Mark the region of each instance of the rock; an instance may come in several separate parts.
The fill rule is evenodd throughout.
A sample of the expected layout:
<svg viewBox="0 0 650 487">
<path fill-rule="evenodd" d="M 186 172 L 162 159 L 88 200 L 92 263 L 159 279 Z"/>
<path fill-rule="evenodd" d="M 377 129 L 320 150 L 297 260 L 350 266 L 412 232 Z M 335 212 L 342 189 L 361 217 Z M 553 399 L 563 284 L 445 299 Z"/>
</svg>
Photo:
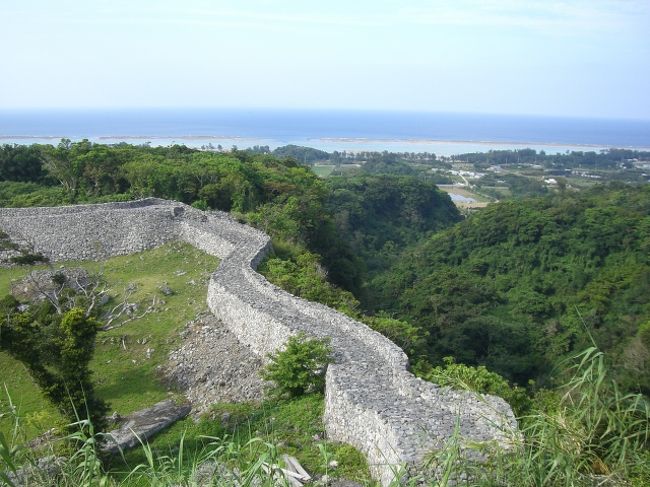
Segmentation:
<svg viewBox="0 0 650 487">
<path fill-rule="evenodd" d="M 103 451 L 109 454 L 114 454 L 124 450 L 132 448 L 161 431 L 180 419 L 188 415 L 192 407 L 188 404 L 176 404 L 173 400 L 169 399 L 160 402 L 149 408 L 137 412 L 125 417 L 122 425 L 118 429 L 108 432 L 106 442 L 102 447 Z"/>
<path fill-rule="evenodd" d="M 56 485 L 52 482 L 62 473 L 66 460 L 64 457 L 48 456 L 37 460 L 35 465 L 30 465 L 20 468 L 14 473 L 8 471 L 8 479 L 17 487 L 30 487 L 36 485 Z"/>
<path fill-rule="evenodd" d="M 360 483 L 346 479 L 332 478 L 333 479 L 329 479 L 329 481 L 328 485 L 332 487 L 362 487 L 364 486 Z"/>
<path fill-rule="evenodd" d="M 170 296 L 174 294 L 174 291 L 169 287 L 167 283 L 163 283 L 160 287 L 159 285 L 159 289 L 163 295 L 168 296 Z"/>
</svg>

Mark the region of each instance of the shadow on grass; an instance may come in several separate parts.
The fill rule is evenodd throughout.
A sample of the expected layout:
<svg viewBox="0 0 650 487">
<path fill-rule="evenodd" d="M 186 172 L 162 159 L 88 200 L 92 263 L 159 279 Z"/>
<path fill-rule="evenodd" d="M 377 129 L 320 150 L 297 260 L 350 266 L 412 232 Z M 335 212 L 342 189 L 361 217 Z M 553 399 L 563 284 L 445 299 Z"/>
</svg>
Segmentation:
<svg viewBox="0 0 650 487">
<path fill-rule="evenodd" d="M 164 386 L 153 375 L 149 370 L 141 368 L 134 368 L 131 370 L 124 370 L 107 381 L 96 386 L 96 391 L 99 397 L 109 402 L 112 409 L 123 415 L 150 406 L 168 396 Z M 110 363 L 105 366 L 110 368 Z"/>
</svg>

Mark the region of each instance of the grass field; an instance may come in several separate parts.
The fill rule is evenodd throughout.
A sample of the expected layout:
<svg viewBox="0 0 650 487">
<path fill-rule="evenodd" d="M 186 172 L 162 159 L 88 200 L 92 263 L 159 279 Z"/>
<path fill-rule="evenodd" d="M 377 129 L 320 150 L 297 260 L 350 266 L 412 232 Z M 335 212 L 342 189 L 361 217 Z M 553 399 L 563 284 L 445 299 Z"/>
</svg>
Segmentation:
<svg viewBox="0 0 650 487">
<path fill-rule="evenodd" d="M 512 197 L 512 192 L 509 187 L 503 186 L 483 186 L 480 188 L 485 188 L 483 189 L 493 191 L 498 194 L 500 198 L 507 198 Z"/>
<path fill-rule="evenodd" d="M 123 415 L 148 406 L 168 396 L 167 389 L 160 380 L 157 368 L 167 360 L 168 353 L 179 340 L 178 332 L 184 324 L 206 308 L 207 281 L 211 272 L 216 269 L 219 260 L 188 245 L 175 243 L 133 255 L 116 257 L 103 262 L 65 262 L 66 267 L 83 267 L 92 273 L 101 272 L 108 285 L 113 302 L 122 296 L 127 286 L 136 287 L 128 302 L 138 303 L 140 311 L 146 309 L 154 295 L 163 302 L 156 311 L 113 330 L 98 333 L 96 352 L 91 365 L 99 396 L 109 403 L 111 410 Z M 25 417 L 29 435 L 34 436 L 63 420 L 46 401 L 22 364 L 0 351 L 1 385 L 6 388 L 21 414 Z M 11 280 L 20 278 L 40 266 L 0 269 L 0 292 L 3 296 L 9 292 Z M 159 290 L 164 283 L 174 292 L 167 297 Z M 9 426 L 0 422 L 0 432 Z"/>
</svg>

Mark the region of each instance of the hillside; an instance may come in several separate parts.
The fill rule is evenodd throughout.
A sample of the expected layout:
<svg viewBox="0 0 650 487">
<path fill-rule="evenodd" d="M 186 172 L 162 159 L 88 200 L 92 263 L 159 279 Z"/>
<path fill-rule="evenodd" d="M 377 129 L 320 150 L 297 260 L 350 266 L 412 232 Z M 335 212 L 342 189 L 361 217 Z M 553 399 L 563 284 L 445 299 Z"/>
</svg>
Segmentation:
<svg viewBox="0 0 650 487">
<path fill-rule="evenodd" d="M 446 228 L 461 220 L 460 214 L 447 195 L 440 191 L 434 183 L 428 180 L 409 176 L 381 176 L 336 177 L 327 180 L 327 185 L 330 190 L 326 206 L 334 216 L 334 222 L 338 231 L 361 258 L 371 275 L 389 266 L 404 248 L 415 243 L 439 230 Z"/>
<path fill-rule="evenodd" d="M 220 208 L 270 234 L 274 249 L 258 270 L 272 282 L 296 295 L 331 306 L 387 336 L 409 355 L 414 373 L 433 383 L 501 396 L 512 404 L 525 438 L 524 451 L 500 454 L 490 461 L 494 471 L 477 466 L 477 485 L 493 485 L 493 477 L 507 476 L 506 485 L 573 485 L 603 471 L 622 478 L 648 478 L 640 458 L 647 458 L 647 411 L 642 396 L 623 396 L 609 381 L 608 368 L 625 389 L 648 393 L 648 318 L 650 199 L 649 188 L 615 185 L 575 193 L 567 188 L 541 198 L 496 203 L 462 221 L 451 201 L 429 179 L 384 173 L 323 179 L 291 160 L 247 152 L 208 153 L 177 146 L 162 148 L 63 143 L 58 146 L 3 147 L 7 180 L 0 182 L 0 197 L 7 206 L 59 205 L 64 203 L 127 200 L 150 195 L 179 199 L 199 209 Z M 327 473 L 330 460 L 318 450 L 331 447 L 340 473 L 367 480 L 368 470 L 361 456 L 349 446 L 320 441 L 332 420 L 332 400 L 317 394 L 302 398 L 242 405 L 217 405 L 194 426 L 189 418 L 152 442 L 158 459 L 177 447 L 186 427 L 191 448 L 206 448 L 202 435 L 236 435 L 228 448 L 245 448 L 248 441 L 278 442 L 277 449 L 295 454 L 311 472 Z M 363 354 L 353 365 L 338 369 L 364 381 L 359 401 L 372 401 L 371 410 L 395 411 L 433 431 L 441 422 L 421 408 L 424 388 L 444 395 L 447 389 L 408 379 L 418 391 L 415 403 L 409 405 L 385 378 L 397 376 L 385 368 L 395 360 L 382 358 L 349 333 L 350 318 L 334 313 L 323 318 L 323 308 L 268 290 L 262 281 L 246 278 L 240 282 L 261 284 L 259 292 L 242 291 L 259 322 L 272 309 L 294 326 L 320 326 L 335 337 L 335 347 Z M 107 331 L 116 341 L 98 341 L 93 363 L 98 395 L 116 409 L 126 412 L 166 394 L 149 373 L 169 348 L 178 323 L 168 326 L 157 320 L 147 325 L 161 332 L 144 346 L 142 338 L 123 352 L 122 330 Z M 23 427 L 29 437 L 53 421 L 53 412 L 24 373 L 11 385 L 31 414 Z M 134 267 L 129 256 L 117 258 L 141 279 L 155 268 L 155 282 L 146 280 L 155 294 L 169 273 L 184 269 L 189 255 L 183 251 L 180 262 L 157 267 L 144 256 Z M 70 216 L 75 240 L 65 241 L 77 249 L 99 227 L 105 229 L 91 238 L 110 238 L 114 223 L 132 221 L 118 217 L 90 227 Z M 137 202 L 132 204 L 145 239 L 176 235 L 163 225 L 149 228 Z M 372 424 L 360 415 L 341 414 L 359 423 L 339 429 L 336 434 L 366 436 Z M 455 465 L 454 434 L 432 458 Z M 451 397 L 462 398 L 461 417 L 482 401 L 474 393 L 451 392 Z M 147 461 L 147 450 L 128 454 L 126 470 Z M 241 291 L 233 266 L 226 266 L 222 278 Z M 581 446 L 577 451 L 560 452 L 556 438 Z M 142 366 L 141 380 L 114 382 Z M 535 378 L 535 387 L 514 388 L 492 370 L 521 385 Z M 202 249 L 201 231 L 181 233 Z M 557 483 L 537 483 L 531 479 L 539 473 L 557 478 Z M 232 308 L 226 303 L 211 310 L 229 319 Z M 185 295 L 180 283 L 169 282 L 174 292 L 169 300 Z M 568 465 L 561 473 L 553 469 L 556 454 Z M 169 222 L 169 209 L 156 209 L 161 222 Z M 7 269 L 5 282 L 27 268 Z M 216 215 L 187 219 L 199 226 Z M 201 301 L 187 297 L 188 309 L 195 311 Z M 118 358 L 124 367 L 95 368 L 95 364 L 112 365 Z M 631 442 L 628 450 L 617 443 L 623 435 Z M 172 220 L 180 223 L 183 212 L 174 208 Z M 590 348 L 592 336 L 606 357 Z M 583 362 L 579 367 L 562 359 L 571 356 Z M 52 233 L 46 224 L 33 237 Z M 578 391 L 579 405 L 565 391 Z M 272 344 L 267 337 L 255 343 L 264 347 Z M 151 360 L 146 349 L 157 341 Z M 31 160 L 22 173 L 16 164 Z M 230 415 L 237 416 L 233 430 L 228 424 Z M 186 309 L 176 306 L 164 310 L 176 313 Z M 240 252 L 246 253 L 244 240 L 237 242 Z M 118 479 L 122 474 L 112 470 L 107 476 Z M 171 455 L 169 462 L 189 462 Z M 178 473 L 185 477 L 197 464 Z M 400 419 L 395 424 L 398 431 L 406 424 Z M 606 419 L 591 412 L 607 411 Z M 120 461 L 109 468 L 124 470 Z M 16 368 L 6 355 L 5 366 Z M 603 430 L 605 419 L 614 428 Z M 200 350 L 190 346 L 187 356 Z M 252 461 L 254 452 L 240 459 Z M 104 265 L 109 280 L 110 261 Z"/>
<path fill-rule="evenodd" d="M 434 235 L 408 252 L 388 271 L 375 278 L 370 284 L 375 308 L 385 310 L 409 321 L 428 334 L 427 346 L 421 352 L 436 362 L 449 355 L 466 364 L 482 364 L 522 384 L 531 379 L 545 380 L 562 356 L 591 344 L 591 337 L 615 364 L 619 381 L 631 389 L 650 392 L 649 347 L 642 337 L 650 319 L 650 232 L 650 187 L 609 185 L 582 192 L 568 192 L 547 197 L 506 202 L 492 205 L 450 229 Z"/>
</svg>

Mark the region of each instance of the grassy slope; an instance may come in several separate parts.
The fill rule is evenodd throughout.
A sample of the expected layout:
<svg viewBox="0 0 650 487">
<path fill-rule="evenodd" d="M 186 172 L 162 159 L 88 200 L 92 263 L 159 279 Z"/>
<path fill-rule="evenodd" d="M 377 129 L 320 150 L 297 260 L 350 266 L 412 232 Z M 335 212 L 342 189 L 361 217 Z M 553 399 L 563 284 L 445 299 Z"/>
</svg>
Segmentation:
<svg viewBox="0 0 650 487">
<path fill-rule="evenodd" d="M 99 395 L 109 402 L 111 409 L 125 415 L 167 397 L 167 390 L 157 377 L 157 367 L 165 362 L 169 351 L 177 341 L 179 329 L 204 308 L 208 275 L 217 267 L 218 260 L 187 245 L 170 244 L 159 248 L 134 255 L 117 257 L 101 262 L 65 263 L 68 267 L 81 266 L 92 272 L 102 271 L 113 296 L 120 296 L 131 282 L 138 288 L 128 301 L 141 303 L 140 310 L 146 309 L 154 294 L 165 301 L 160 311 L 98 335 L 97 347 L 92 364 Z M 0 370 L 4 371 L 0 382 L 6 386 L 21 413 L 27 417 L 29 426 L 28 434 L 35 435 L 61 419 L 56 412 L 45 400 L 22 364 L 0 351 Z M 9 292 L 10 281 L 29 273 L 33 266 L 0 270 L 0 294 Z M 165 297 L 158 289 L 165 282 L 175 293 Z M 150 358 L 145 357 L 147 349 L 153 349 Z M 0 422 L 0 432 L 8 426 Z M 122 347 L 122 337 L 127 349 Z"/>
<path fill-rule="evenodd" d="M 341 477 L 362 482 L 370 482 L 367 464 L 363 455 L 349 445 L 331 443 L 324 440 L 325 435 L 323 422 L 324 398 L 319 394 L 312 394 L 291 400 L 270 401 L 259 404 L 215 404 L 210 413 L 196 423 L 191 417 L 178 422 L 167 430 L 156 436 L 150 444 L 154 455 L 160 457 L 169 456 L 178 458 L 181 438 L 184 442 L 184 464 L 186 469 L 191 465 L 198 452 L 216 438 L 233 439 L 236 444 L 243 445 L 254 439 L 277 446 L 278 455 L 286 453 L 295 457 L 310 474 L 328 474 L 335 477 Z M 124 458 L 115 458 L 111 467 L 114 478 L 123 480 L 137 465 L 148 463 L 142 447 L 126 452 Z M 255 462 L 259 453 L 255 443 L 240 450 L 246 461 Z M 129 487 L 144 486 L 147 482 L 128 480 L 124 483 Z M 334 459 L 339 465 L 328 469 L 327 464 Z M 326 462 L 323 453 L 327 455 Z"/>
<path fill-rule="evenodd" d="M 166 388 L 157 379 L 156 367 L 165 362 L 168 352 L 176 344 L 179 328 L 205 307 L 206 284 L 209 273 L 217 267 L 217 260 L 189 246 L 173 244 L 131 256 L 117 257 L 101 263 L 85 262 L 65 264 L 69 267 L 81 266 L 92 272 L 102 271 L 111 289 L 111 295 L 119 295 L 129 283 L 135 283 L 138 287 L 130 302 L 150 301 L 153 293 L 166 300 L 167 311 L 151 314 L 113 330 L 99 334 L 93 365 L 98 393 L 111 404 L 112 409 L 124 414 L 147 406 L 167 396 Z M 329 460 L 335 460 L 340 464 L 328 474 L 368 482 L 369 474 L 364 457 L 351 446 L 325 442 L 322 418 L 324 405 L 322 395 L 315 394 L 290 401 L 271 401 L 260 404 L 216 404 L 210 414 L 197 423 L 191 418 L 180 421 L 153 439 L 151 445 L 156 454 L 176 454 L 182 436 L 190 463 L 194 452 L 210 441 L 202 437 L 231 437 L 242 444 L 255 437 L 277 445 L 279 452 L 296 456 L 310 473 L 326 473 L 326 463 L 318 446 L 325 447 Z M 13 371 L 1 377 L 26 420 L 27 436 L 31 437 L 51 427 L 54 422 L 62 420 L 54 408 L 47 403 L 21 363 L 0 352 L 0 368 Z M 115 478 L 125 480 L 121 473 L 147 461 L 141 448 L 126 452 L 125 461 L 115 458 L 112 470 Z M 8 293 L 11 280 L 21 278 L 36 266 L 0 270 L 0 293 Z M 163 296 L 158 288 L 165 281 L 175 293 L 171 296 Z M 126 480 L 126 485 L 140 486 L 147 483 Z M 146 359 L 146 348 L 155 349 L 150 359 Z M 0 431 L 5 431 L 9 424 L 0 422 Z M 126 337 L 126 351 L 122 346 L 122 337 Z M 148 339 L 146 344 L 137 344 L 144 338 Z M 188 272 L 181 276 L 176 275 L 178 271 Z M 257 450 L 251 449 L 249 454 L 254 456 Z M 187 284 L 193 279 L 197 285 Z"/>
</svg>

